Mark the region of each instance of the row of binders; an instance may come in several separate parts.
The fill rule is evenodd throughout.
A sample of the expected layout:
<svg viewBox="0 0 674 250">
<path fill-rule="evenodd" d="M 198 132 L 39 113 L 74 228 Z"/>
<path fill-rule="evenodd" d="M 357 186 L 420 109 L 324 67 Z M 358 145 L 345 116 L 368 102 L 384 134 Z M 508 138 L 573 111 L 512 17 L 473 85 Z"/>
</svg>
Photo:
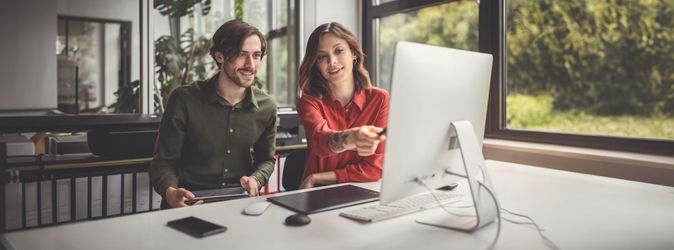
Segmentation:
<svg viewBox="0 0 674 250">
<path fill-rule="evenodd" d="M 50 175 L 46 177 L 34 178 L 17 178 L 5 184 L 4 192 L 4 227 L 5 231 L 46 226 L 76 221 L 101 218 L 160 209 L 161 196 L 152 189 L 148 172 L 142 171 L 130 173 L 105 174 L 86 176 L 68 176 Z M 277 161 L 273 172 L 267 184 L 261 190 L 263 194 L 272 194 L 285 191 L 282 181 L 282 176 L 286 156 L 277 154 Z"/>
<path fill-rule="evenodd" d="M 161 196 L 151 188 L 148 172 L 136 172 L 134 173 L 123 173 L 106 175 L 59 178 L 50 178 L 42 180 L 28 181 L 11 181 L 5 184 L 5 207 L 4 211 L 6 231 L 50 225 L 82 220 L 93 219 L 160 209 Z"/>
</svg>

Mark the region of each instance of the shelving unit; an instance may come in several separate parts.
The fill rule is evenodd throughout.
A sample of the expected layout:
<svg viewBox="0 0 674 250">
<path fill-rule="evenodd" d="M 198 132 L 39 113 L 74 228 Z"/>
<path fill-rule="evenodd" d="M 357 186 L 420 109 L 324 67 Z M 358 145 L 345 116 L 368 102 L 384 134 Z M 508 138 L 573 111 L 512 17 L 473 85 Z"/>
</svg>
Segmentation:
<svg viewBox="0 0 674 250">
<path fill-rule="evenodd" d="M 0 143 L 0 206 L 3 212 L 0 219 L 0 232 L 56 225 L 85 220 L 110 217 L 149 211 L 159 209 L 161 196 L 152 190 L 148 172 L 150 157 L 104 157 L 88 154 L 45 155 L 23 156 L 7 156 L 6 145 Z M 61 115 L 0 117 L 0 133 L 15 133 L 57 131 L 77 132 L 92 129 L 136 129 L 158 128 L 160 117 L 147 115 L 123 114 L 125 115 Z"/>
</svg>

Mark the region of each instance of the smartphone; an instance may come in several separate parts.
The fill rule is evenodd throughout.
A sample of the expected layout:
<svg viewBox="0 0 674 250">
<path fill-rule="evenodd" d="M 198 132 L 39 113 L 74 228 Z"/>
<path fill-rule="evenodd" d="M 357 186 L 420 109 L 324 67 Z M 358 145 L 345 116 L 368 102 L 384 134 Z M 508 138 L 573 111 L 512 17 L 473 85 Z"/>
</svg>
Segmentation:
<svg viewBox="0 0 674 250">
<path fill-rule="evenodd" d="M 167 222 L 168 226 L 193 236 L 199 238 L 208 236 L 226 231 L 226 227 L 213 223 L 204 220 L 196 217 L 191 216 L 185 218 L 174 220 Z"/>
</svg>

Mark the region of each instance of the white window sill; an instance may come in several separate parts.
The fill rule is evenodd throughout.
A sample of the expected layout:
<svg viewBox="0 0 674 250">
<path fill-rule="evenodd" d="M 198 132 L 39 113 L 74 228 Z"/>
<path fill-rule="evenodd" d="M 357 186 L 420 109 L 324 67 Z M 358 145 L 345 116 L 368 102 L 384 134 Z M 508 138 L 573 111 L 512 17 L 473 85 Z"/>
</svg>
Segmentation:
<svg viewBox="0 0 674 250">
<path fill-rule="evenodd" d="M 674 186 L 674 157 L 668 156 L 651 155 L 598 149 L 573 147 L 547 144 L 514 141 L 486 138 L 484 142 L 483 151 L 486 159 L 511 162 L 536 166 L 604 176 L 670 186 Z"/>
</svg>

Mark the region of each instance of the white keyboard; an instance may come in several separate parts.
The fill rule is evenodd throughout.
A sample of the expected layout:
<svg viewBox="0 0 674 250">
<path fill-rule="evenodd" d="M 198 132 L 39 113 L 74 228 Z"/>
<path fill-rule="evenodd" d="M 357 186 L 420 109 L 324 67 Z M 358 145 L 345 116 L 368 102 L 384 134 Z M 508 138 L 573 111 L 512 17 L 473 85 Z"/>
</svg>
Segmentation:
<svg viewBox="0 0 674 250">
<path fill-rule="evenodd" d="M 463 195 L 458 193 L 452 192 L 434 191 L 435 195 L 440 202 L 440 203 L 434 198 L 432 193 L 426 193 L 417 195 L 387 204 L 381 204 L 370 206 L 360 208 L 340 213 L 340 216 L 357 220 L 368 222 L 374 222 L 399 216 L 439 206 L 439 204 L 446 204 L 460 201 Z"/>
</svg>

